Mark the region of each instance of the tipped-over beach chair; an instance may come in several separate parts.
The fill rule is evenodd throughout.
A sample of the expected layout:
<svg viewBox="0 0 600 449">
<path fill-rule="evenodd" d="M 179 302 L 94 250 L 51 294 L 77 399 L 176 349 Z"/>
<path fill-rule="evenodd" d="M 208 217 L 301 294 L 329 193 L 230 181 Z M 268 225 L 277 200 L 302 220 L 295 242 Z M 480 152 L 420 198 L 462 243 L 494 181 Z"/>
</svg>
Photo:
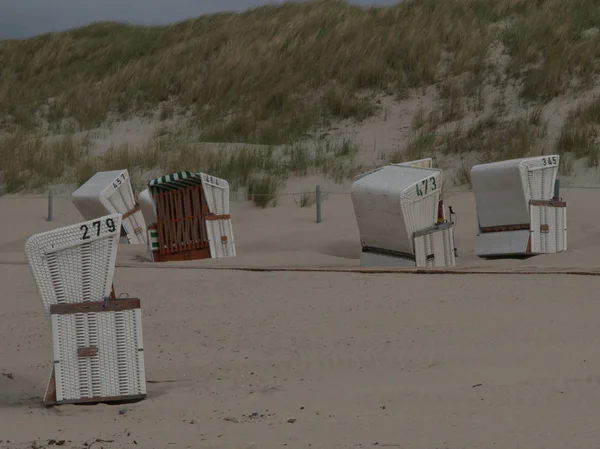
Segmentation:
<svg viewBox="0 0 600 449">
<path fill-rule="evenodd" d="M 194 173 L 185 171 L 164 176 L 151 180 L 148 184 L 148 188 L 139 194 L 138 199 L 148 227 L 148 250 L 150 259 L 155 262 L 188 260 L 212 258 L 235 257 L 236 253 L 229 208 L 229 185 L 227 181 L 204 173 Z"/>
<path fill-rule="evenodd" d="M 72 195 L 72 201 L 85 220 L 92 220 L 105 215 L 117 213 L 122 214 L 122 228 L 129 244 L 147 244 L 147 229 L 143 214 L 136 202 L 129 175 L 128 170 L 124 169 L 97 173 L 76 190 Z"/>
<path fill-rule="evenodd" d="M 361 240 L 361 266 L 390 266 L 447 267 L 455 266 L 454 223 L 446 219 L 445 211 L 440 197 L 442 184 L 442 171 L 431 168 L 431 158 L 381 167 L 358 176 L 353 183 L 351 194 Z"/>
<path fill-rule="evenodd" d="M 140 300 L 135 298 L 121 299 L 116 297 L 112 285 L 121 225 L 121 214 L 111 214 L 96 219 L 33 235 L 26 241 L 25 254 L 46 314 L 50 320 L 53 342 L 53 368 L 44 398 L 45 404 L 120 402 L 144 399 L 146 392 Z"/>
<path fill-rule="evenodd" d="M 559 198 L 557 178 L 560 157 L 556 155 L 541 156 L 509 160 L 473 166 L 471 172 L 472 185 L 476 203 L 478 223 L 478 233 L 476 238 L 475 253 L 480 257 L 532 256 L 536 254 L 561 252 L 567 249 L 567 204 Z"/>
</svg>

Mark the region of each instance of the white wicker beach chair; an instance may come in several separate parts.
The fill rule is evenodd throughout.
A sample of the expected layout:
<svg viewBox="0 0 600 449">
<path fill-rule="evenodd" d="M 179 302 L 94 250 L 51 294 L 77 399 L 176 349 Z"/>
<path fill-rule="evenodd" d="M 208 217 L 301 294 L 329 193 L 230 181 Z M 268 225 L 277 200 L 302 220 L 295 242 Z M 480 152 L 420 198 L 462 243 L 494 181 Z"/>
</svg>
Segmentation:
<svg viewBox="0 0 600 449">
<path fill-rule="evenodd" d="M 213 258 L 236 257 L 236 250 L 230 213 L 229 185 L 226 180 L 203 173 L 194 173 L 185 171 L 163 176 L 152 180 L 148 184 L 148 188 L 139 194 L 138 199 L 143 214 L 148 226 L 148 252 L 150 259 L 154 262 L 175 261 Z"/>
<path fill-rule="evenodd" d="M 112 285 L 121 225 L 121 214 L 115 214 L 34 235 L 26 241 L 25 254 L 46 314 L 50 320 L 53 338 L 53 369 L 43 400 L 47 404 L 113 402 L 143 399 L 146 393 L 140 301 L 136 298 L 126 299 L 116 299 Z"/>
<path fill-rule="evenodd" d="M 555 187 L 560 159 L 560 155 L 545 155 L 476 165 L 472 167 L 471 176 L 477 211 L 478 229 L 475 248 L 475 254 L 482 258 L 519 256 L 524 257 L 545 253 L 555 253 L 567 250 L 567 204 L 558 197 Z"/>
<path fill-rule="evenodd" d="M 423 167 L 431 165 L 431 158 L 401 164 L 394 164 L 372 170 L 356 177 L 352 187 L 351 196 L 361 239 L 361 266 L 368 266 L 451 267 L 455 265 L 454 224 L 446 219 L 440 197 L 442 182 L 442 170 Z"/>
<path fill-rule="evenodd" d="M 129 244 L 147 244 L 147 238 L 146 223 L 140 207 L 136 202 L 129 175 L 128 170 L 124 169 L 96 173 L 72 194 L 72 201 L 85 220 L 92 220 L 104 215 L 117 213 L 122 214 L 122 227 Z"/>
</svg>

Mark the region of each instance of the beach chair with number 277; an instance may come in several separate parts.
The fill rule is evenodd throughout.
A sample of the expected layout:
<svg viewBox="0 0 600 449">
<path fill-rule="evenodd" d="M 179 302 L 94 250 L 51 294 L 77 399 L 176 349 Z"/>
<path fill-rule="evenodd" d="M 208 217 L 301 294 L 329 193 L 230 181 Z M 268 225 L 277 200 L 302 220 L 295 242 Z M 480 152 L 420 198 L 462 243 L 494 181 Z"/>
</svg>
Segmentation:
<svg viewBox="0 0 600 449">
<path fill-rule="evenodd" d="M 46 314 L 50 321 L 53 341 L 53 367 L 44 398 L 45 404 L 117 402 L 123 402 L 143 399 L 146 393 L 140 300 L 133 298 L 117 299 L 112 285 L 122 221 L 122 214 L 112 214 L 88 221 L 37 234 L 29 238 L 25 246 L 25 254 Z"/>
</svg>

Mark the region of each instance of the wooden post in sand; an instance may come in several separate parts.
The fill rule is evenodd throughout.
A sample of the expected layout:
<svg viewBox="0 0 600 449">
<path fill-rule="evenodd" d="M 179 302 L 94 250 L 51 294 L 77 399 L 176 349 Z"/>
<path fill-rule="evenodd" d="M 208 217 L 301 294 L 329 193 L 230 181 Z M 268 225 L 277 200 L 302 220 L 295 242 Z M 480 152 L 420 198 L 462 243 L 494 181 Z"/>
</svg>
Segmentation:
<svg viewBox="0 0 600 449">
<path fill-rule="evenodd" d="M 48 215 L 47 219 L 48 221 L 52 221 L 53 219 L 53 198 L 52 189 L 49 189 L 48 196 Z"/>
<path fill-rule="evenodd" d="M 321 189 L 320 185 L 316 185 L 316 221 L 317 223 L 321 223 Z"/>
</svg>

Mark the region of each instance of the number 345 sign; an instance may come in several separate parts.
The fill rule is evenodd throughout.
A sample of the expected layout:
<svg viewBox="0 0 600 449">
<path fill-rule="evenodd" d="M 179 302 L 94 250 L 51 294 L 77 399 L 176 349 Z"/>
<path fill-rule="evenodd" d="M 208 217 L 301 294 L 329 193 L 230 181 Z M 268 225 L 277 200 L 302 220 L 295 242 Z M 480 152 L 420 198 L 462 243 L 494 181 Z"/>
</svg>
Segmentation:
<svg viewBox="0 0 600 449">
<path fill-rule="evenodd" d="M 90 239 L 93 235 L 100 236 L 102 231 L 110 233 L 114 233 L 116 230 L 116 226 L 115 221 L 111 218 L 107 218 L 104 220 L 99 220 L 91 222 L 91 228 L 86 224 L 81 225 L 80 229 L 82 232 L 81 240 L 86 240 Z"/>
</svg>

